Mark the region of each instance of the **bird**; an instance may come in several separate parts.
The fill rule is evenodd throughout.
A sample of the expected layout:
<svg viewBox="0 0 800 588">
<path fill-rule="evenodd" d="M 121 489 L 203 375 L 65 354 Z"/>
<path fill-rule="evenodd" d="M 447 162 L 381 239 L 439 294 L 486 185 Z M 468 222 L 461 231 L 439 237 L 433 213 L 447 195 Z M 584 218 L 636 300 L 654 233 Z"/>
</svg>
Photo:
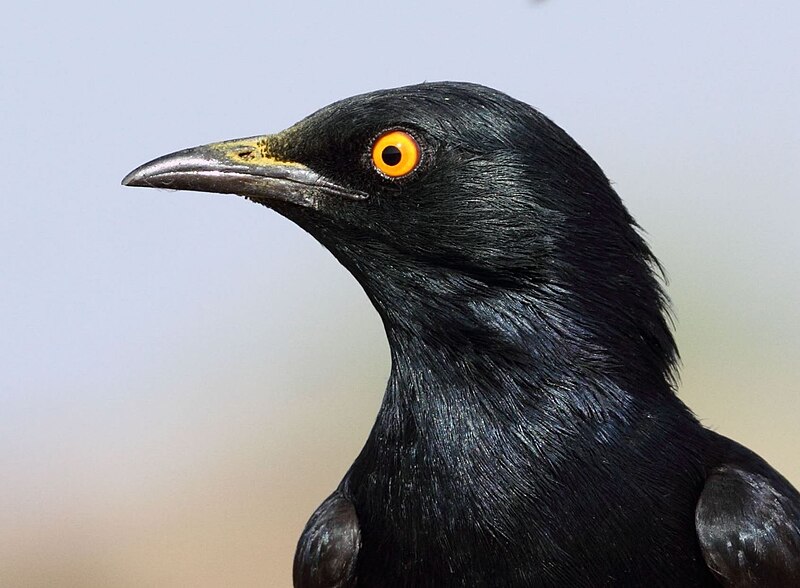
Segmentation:
<svg viewBox="0 0 800 588">
<path fill-rule="evenodd" d="M 365 444 L 341 482 L 312 515 L 298 541 L 292 569 L 296 588 L 384 587 L 800 586 L 800 494 L 785 478 L 751 450 L 703 426 L 677 395 L 679 356 L 671 330 L 671 310 L 662 269 L 635 222 L 599 165 L 561 128 L 536 109 L 500 91 L 468 82 L 429 82 L 353 96 L 324 107 L 282 132 L 208 144 L 164 156 L 138 167 L 123 179 L 125 185 L 240 195 L 279 213 L 316 238 L 357 279 L 383 321 L 392 363 L 381 406 Z"/>
</svg>

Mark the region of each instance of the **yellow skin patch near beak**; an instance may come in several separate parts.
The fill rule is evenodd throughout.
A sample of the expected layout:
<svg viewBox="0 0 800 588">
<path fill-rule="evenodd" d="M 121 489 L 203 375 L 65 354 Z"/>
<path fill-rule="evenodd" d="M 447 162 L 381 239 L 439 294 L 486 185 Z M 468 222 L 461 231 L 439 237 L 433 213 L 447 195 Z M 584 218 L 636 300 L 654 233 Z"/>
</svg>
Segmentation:
<svg viewBox="0 0 800 588">
<path fill-rule="evenodd" d="M 209 145 L 209 148 L 219 152 L 222 157 L 234 163 L 247 165 L 268 167 L 276 165 L 298 167 L 307 167 L 300 163 L 278 159 L 273 156 L 270 147 L 270 136 L 262 136 L 222 142 Z"/>
</svg>

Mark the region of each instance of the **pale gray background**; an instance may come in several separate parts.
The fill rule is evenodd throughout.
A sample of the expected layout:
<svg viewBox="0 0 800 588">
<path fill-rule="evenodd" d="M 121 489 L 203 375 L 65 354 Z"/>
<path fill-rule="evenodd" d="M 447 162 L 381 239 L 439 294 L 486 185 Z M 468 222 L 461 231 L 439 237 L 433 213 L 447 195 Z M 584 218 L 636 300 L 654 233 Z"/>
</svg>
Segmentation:
<svg viewBox="0 0 800 588">
<path fill-rule="evenodd" d="M 800 167 L 798 2 L 634 2 L 577 0 L 404 2 L 268 2 L 8 3 L 0 21 L 0 489 L 0 586 L 288 586 L 293 545 L 308 515 L 339 481 L 369 431 L 389 367 L 379 319 L 354 280 L 312 239 L 274 213 L 238 198 L 124 188 L 118 182 L 132 167 L 163 153 L 210 141 L 276 131 L 335 99 L 373 89 L 436 79 L 472 80 L 497 87 L 542 109 L 576 138 L 601 164 L 640 223 L 670 276 L 684 367 L 681 395 L 707 424 L 748 444 L 800 485 L 799 415 L 800 285 L 798 236 Z"/>
</svg>

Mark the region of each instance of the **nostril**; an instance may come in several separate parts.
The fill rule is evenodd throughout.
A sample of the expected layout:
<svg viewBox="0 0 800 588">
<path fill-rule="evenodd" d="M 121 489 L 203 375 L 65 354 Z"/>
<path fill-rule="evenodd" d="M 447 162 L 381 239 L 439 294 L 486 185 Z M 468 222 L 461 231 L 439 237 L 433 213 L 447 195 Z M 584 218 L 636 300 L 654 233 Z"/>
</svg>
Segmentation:
<svg viewBox="0 0 800 588">
<path fill-rule="evenodd" d="M 246 160 L 250 160 L 255 158 L 254 154 L 253 149 L 245 149 L 237 152 L 236 151 L 236 156 L 241 159 Z"/>
</svg>

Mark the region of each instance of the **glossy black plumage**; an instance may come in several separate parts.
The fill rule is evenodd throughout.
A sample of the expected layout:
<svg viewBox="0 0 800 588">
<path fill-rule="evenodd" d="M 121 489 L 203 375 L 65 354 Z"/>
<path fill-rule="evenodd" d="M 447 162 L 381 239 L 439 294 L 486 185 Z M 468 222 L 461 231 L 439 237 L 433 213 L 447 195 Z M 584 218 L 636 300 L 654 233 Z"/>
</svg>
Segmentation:
<svg viewBox="0 0 800 588">
<path fill-rule="evenodd" d="M 470 84 L 433 83 L 366 94 L 335 103 L 276 136 L 218 144 L 172 155 L 138 169 L 125 179 L 127 184 L 239 193 L 270 207 L 296 222 L 326 246 L 359 280 L 383 319 L 391 349 L 392 369 L 381 409 L 364 448 L 334 494 L 315 512 L 299 542 L 293 573 L 297 588 L 336 586 L 714 586 L 800 585 L 800 497 L 787 481 L 751 452 L 701 426 L 673 392 L 676 357 L 656 262 L 602 171 L 566 133 L 532 108 L 492 89 Z M 394 181 L 375 171 L 368 154 L 374 138 L 391 128 L 411 132 L 423 149 L 420 167 L 408 176 Z"/>
</svg>

